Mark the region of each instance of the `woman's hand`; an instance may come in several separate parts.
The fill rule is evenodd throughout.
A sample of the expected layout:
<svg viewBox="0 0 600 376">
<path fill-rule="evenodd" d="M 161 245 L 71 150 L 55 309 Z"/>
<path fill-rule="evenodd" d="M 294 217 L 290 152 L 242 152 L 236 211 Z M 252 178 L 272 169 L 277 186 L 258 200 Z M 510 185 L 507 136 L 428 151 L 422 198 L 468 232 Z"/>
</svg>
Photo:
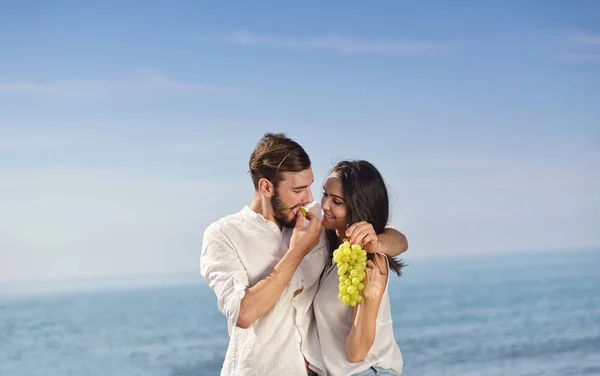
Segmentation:
<svg viewBox="0 0 600 376">
<path fill-rule="evenodd" d="M 377 252 L 378 242 L 378 237 L 372 225 L 367 222 L 363 221 L 352 224 L 346 231 L 346 234 L 351 244 L 358 244 L 369 253 L 373 253 Z"/>
<path fill-rule="evenodd" d="M 387 260 L 385 256 L 381 254 L 375 253 L 373 259 L 374 260 L 367 260 L 365 281 L 365 286 L 363 293 L 365 300 L 369 300 L 377 302 L 381 301 L 384 294 L 388 278 L 388 269 Z"/>
</svg>

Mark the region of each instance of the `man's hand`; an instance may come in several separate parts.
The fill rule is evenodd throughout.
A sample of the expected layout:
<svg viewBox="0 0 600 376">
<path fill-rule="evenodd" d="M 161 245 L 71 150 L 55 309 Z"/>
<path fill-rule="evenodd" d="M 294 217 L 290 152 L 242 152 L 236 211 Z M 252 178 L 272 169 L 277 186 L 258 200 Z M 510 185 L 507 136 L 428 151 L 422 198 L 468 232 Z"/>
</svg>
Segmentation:
<svg viewBox="0 0 600 376">
<path fill-rule="evenodd" d="M 320 220 L 307 212 L 307 218 L 311 221 L 307 229 L 303 229 L 303 219 L 300 215 L 297 219 L 290 242 L 290 247 L 287 253 L 286 252 L 269 274 L 252 286 L 247 288 L 244 296 L 241 301 L 238 318 L 236 323 L 239 327 L 246 328 L 250 327 L 257 319 L 261 317 L 273 307 L 281 296 L 284 290 L 289 283 L 293 275 L 305 257 L 317 244 L 323 228 Z"/>
<path fill-rule="evenodd" d="M 308 254 L 318 243 L 321 234 L 323 229 L 321 222 L 314 214 L 307 212 L 306 215 L 306 219 L 310 221 L 309 226 L 303 230 L 303 223 L 304 219 L 302 214 L 298 213 L 296 222 L 290 242 L 290 250 L 294 249 L 300 252 L 304 255 Z"/>
<path fill-rule="evenodd" d="M 347 230 L 345 234 L 349 239 L 350 244 L 358 244 L 369 253 L 373 253 L 377 252 L 378 242 L 378 238 L 372 225 L 364 221 L 352 224 Z"/>
</svg>

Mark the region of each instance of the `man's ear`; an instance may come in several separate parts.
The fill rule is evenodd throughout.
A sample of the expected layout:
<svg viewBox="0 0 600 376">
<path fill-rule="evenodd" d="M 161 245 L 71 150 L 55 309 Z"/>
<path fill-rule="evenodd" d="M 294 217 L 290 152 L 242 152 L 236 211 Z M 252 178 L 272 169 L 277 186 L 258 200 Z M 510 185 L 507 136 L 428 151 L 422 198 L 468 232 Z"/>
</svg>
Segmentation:
<svg viewBox="0 0 600 376">
<path fill-rule="evenodd" d="M 265 178 L 261 178 L 258 182 L 258 191 L 264 196 L 269 198 L 275 195 L 275 188 L 272 182 Z"/>
</svg>

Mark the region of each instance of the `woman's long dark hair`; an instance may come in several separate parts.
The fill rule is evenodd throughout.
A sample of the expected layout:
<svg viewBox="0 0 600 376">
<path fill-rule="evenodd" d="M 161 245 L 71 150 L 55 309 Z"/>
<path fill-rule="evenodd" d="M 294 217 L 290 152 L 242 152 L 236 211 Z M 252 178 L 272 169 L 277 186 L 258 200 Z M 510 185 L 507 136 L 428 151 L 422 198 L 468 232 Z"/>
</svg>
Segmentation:
<svg viewBox="0 0 600 376">
<path fill-rule="evenodd" d="M 370 223 L 374 228 L 376 234 L 382 233 L 387 225 L 389 217 L 389 199 L 386 184 L 380 172 L 369 162 L 362 160 L 346 160 L 338 163 L 332 170 L 342 181 L 344 199 L 348 213 L 348 223 L 351 224 L 363 221 Z M 335 230 L 325 230 L 331 254 L 340 244 Z M 388 257 L 391 269 L 400 277 L 401 269 L 406 265 L 399 259 Z M 372 261 L 373 255 L 368 253 L 366 257 Z"/>
</svg>

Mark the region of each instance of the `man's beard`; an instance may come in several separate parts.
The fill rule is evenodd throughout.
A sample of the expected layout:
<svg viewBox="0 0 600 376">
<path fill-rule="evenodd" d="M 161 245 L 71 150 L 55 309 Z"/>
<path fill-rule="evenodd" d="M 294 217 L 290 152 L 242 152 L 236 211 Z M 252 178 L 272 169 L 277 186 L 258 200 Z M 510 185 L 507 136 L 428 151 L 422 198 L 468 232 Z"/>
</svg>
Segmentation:
<svg viewBox="0 0 600 376">
<path fill-rule="evenodd" d="M 274 196 L 271 198 L 271 202 L 273 209 L 273 216 L 283 227 L 292 228 L 296 225 L 296 218 L 289 220 L 288 215 L 295 207 L 288 209 L 283 203 L 279 194 L 279 192 L 276 188 Z"/>
</svg>

